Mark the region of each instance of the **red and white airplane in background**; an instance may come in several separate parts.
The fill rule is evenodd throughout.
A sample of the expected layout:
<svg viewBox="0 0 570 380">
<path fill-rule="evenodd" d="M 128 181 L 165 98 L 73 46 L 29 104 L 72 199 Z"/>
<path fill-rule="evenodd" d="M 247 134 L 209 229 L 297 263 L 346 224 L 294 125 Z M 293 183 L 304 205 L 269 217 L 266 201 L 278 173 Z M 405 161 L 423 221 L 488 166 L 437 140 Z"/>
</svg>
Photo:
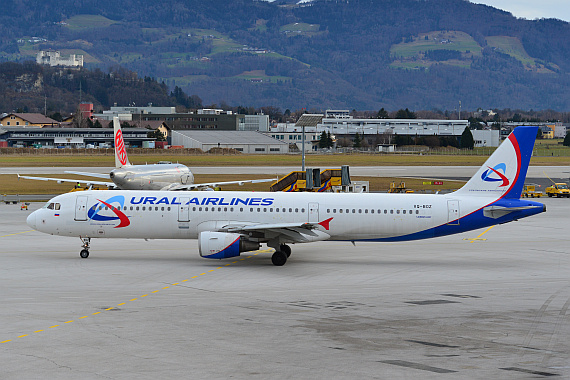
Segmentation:
<svg viewBox="0 0 570 380">
<path fill-rule="evenodd" d="M 205 189 L 224 185 L 235 184 L 272 182 L 277 179 L 267 179 L 228 181 L 195 184 L 193 175 L 189 168 L 182 164 L 164 163 L 141 165 L 133 165 L 129 162 L 122 132 L 118 118 L 114 117 L 113 121 L 114 125 L 115 167 L 108 175 L 99 173 L 68 171 L 66 173 L 112 180 L 112 182 L 105 181 L 78 179 L 67 179 L 43 177 L 22 176 L 18 175 L 18 178 L 47 181 L 56 181 L 60 183 L 67 182 L 85 184 L 89 187 L 94 186 L 104 186 L 110 189 L 133 190 L 167 190 L 171 191 L 182 190 Z"/>
<path fill-rule="evenodd" d="M 380 242 L 413 240 L 444 236 L 504 223 L 543 212 L 547 209 L 541 203 L 520 199 L 538 127 L 517 127 L 477 172 L 461 189 L 449 194 L 313 193 L 224 192 L 118 191 L 91 191 L 67 193 L 53 198 L 42 208 L 29 215 L 27 222 L 29 226 L 44 233 L 81 238 L 84 244 L 80 256 L 84 258 L 89 256 L 90 238 L 191 239 L 199 239 L 199 252 L 202 257 L 219 259 L 239 256 L 241 252 L 256 250 L 263 244 L 275 249 L 272 258 L 273 265 L 284 265 L 291 252 L 289 244 L 293 244 L 327 240 Z"/>
</svg>

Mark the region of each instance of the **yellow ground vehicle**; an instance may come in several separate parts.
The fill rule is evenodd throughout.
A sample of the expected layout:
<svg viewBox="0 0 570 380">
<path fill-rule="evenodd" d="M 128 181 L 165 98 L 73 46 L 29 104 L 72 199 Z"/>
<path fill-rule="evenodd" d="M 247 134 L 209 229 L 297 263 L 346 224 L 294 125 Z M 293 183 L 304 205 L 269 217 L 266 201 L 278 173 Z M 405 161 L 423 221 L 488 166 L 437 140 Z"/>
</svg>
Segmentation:
<svg viewBox="0 0 570 380">
<path fill-rule="evenodd" d="M 537 197 L 541 197 L 544 195 L 541 191 L 537 191 L 536 189 L 536 185 L 532 184 L 527 184 L 529 185 L 524 185 L 523 190 L 523 194 L 522 192 L 523 197 L 533 197 L 531 198 Z"/>
<path fill-rule="evenodd" d="M 407 189 L 406 186 L 405 182 L 400 182 L 399 186 L 398 184 L 397 186 L 395 182 L 392 182 L 390 185 L 390 189 L 387 191 L 390 193 L 413 193 L 414 191 L 410 189 Z"/>
<path fill-rule="evenodd" d="M 550 197 L 556 196 L 557 197 L 565 197 L 570 198 L 570 190 L 567 184 L 565 183 L 554 183 L 554 184 L 546 188 L 546 194 Z"/>
</svg>

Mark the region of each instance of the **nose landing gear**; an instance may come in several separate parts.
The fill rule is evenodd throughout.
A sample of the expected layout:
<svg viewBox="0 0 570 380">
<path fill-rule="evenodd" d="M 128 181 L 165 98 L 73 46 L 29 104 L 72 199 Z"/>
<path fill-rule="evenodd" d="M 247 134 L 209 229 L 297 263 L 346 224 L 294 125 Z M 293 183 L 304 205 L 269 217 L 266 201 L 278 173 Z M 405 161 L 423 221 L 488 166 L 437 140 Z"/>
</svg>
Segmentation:
<svg viewBox="0 0 570 380">
<path fill-rule="evenodd" d="M 80 257 L 83 258 L 88 258 L 89 256 L 89 250 L 90 238 L 80 238 L 83 243 L 82 246 L 83 249 L 80 252 Z"/>
</svg>

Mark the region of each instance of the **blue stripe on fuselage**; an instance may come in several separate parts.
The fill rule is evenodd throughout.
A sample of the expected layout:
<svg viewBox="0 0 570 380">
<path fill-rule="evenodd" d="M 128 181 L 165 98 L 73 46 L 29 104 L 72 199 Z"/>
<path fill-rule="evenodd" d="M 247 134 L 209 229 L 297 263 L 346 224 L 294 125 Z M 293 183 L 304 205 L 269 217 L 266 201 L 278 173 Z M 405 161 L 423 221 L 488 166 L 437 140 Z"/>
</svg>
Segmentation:
<svg viewBox="0 0 570 380">
<path fill-rule="evenodd" d="M 367 239 L 351 239 L 351 241 L 391 242 L 417 240 L 435 237 L 440 237 L 448 235 L 460 233 L 490 226 L 505 223 L 525 217 L 537 214 L 545 211 L 544 205 L 538 202 L 523 200 L 510 200 L 500 200 L 484 207 L 459 219 L 459 224 L 445 224 L 421 231 L 415 233 L 387 238 Z M 509 208 L 516 207 L 525 207 L 530 206 L 535 208 L 510 212 L 503 216 L 498 218 L 492 218 L 484 216 L 484 208 L 490 206 L 497 206 Z"/>
</svg>

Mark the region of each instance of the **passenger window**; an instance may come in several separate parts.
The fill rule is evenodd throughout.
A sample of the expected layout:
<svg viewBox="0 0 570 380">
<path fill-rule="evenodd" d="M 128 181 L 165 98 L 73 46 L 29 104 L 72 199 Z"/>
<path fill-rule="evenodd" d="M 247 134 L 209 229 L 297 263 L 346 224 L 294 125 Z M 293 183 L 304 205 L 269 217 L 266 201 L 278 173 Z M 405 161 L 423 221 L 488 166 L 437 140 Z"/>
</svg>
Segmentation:
<svg viewBox="0 0 570 380">
<path fill-rule="evenodd" d="M 362 209 L 359 209 L 358 212 L 360 215 L 362 213 Z"/>
<path fill-rule="evenodd" d="M 136 211 L 139 211 L 139 206 L 136 206 Z"/>
<path fill-rule="evenodd" d="M 283 207 L 282 212 L 286 212 L 286 208 L 284 208 Z"/>
<path fill-rule="evenodd" d="M 227 207 L 224 207 L 224 212 L 227 212 Z"/>
<path fill-rule="evenodd" d="M 99 206 L 99 210 L 102 210 L 103 208 L 103 206 Z"/>
<path fill-rule="evenodd" d="M 196 207 L 193 207 L 193 211 L 196 211 Z"/>
<path fill-rule="evenodd" d="M 252 208 L 250 208 L 250 212 L 253 212 L 254 209 Z"/>
<path fill-rule="evenodd" d="M 419 210 L 416 210 L 416 214 L 419 214 Z"/>
<path fill-rule="evenodd" d="M 263 212 L 267 212 L 267 208 L 263 208 Z"/>
<path fill-rule="evenodd" d="M 142 208 L 142 211 L 145 211 L 146 209 L 144 205 Z"/>
<path fill-rule="evenodd" d="M 205 207 L 204 210 L 207 211 L 208 211 L 208 207 Z"/>
<path fill-rule="evenodd" d="M 352 213 L 355 213 L 357 211 L 354 209 L 352 209 Z"/>
<path fill-rule="evenodd" d="M 161 207 L 161 211 L 164 211 L 164 207 Z"/>
<path fill-rule="evenodd" d="M 384 214 L 387 214 L 388 210 L 385 209 L 384 212 Z"/>
<path fill-rule="evenodd" d="M 399 214 L 400 214 L 400 210 L 397 210 L 396 213 Z"/>
<path fill-rule="evenodd" d="M 171 206 L 167 207 L 167 211 L 171 211 L 171 207 L 169 207 Z"/>
<path fill-rule="evenodd" d="M 291 213 L 292 212 L 292 208 L 289 208 L 289 212 Z"/>
<path fill-rule="evenodd" d="M 348 209 L 346 209 L 346 213 L 349 213 L 351 211 Z"/>
<path fill-rule="evenodd" d="M 276 208 L 275 211 L 278 212 L 279 212 L 279 208 Z"/>
<path fill-rule="evenodd" d="M 403 214 L 406 214 L 406 210 L 403 210 Z"/>
<path fill-rule="evenodd" d="M 218 211 L 221 212 L 221 207 L 218 207 Z"/>
<path fill-rule="evenodd" d="M 199 207 L 198 211 L 202 211 L 202 207 Z"/>
<path fill-rule="evenodd" d="M 374 213 L 374 209 L 372 209 L 370 210 L 372 214 Z"/>
<path fill-rule="evenodd" d="M 331 212 L 330 209 L 327 209 L 327 213 L 330 213 Z"/>
<path fill-rule="evenodd" d="M 409 214 L 412 214 L 414 212 L 411 210 L 409 210 Z"/>
<path fill-rule="evenodd" d="M 305 211 L 304 207 L 303 209 L 302 207 L 301 212 L 304 213 Z"/>
<path fill-rule="evenodd" d="M 333 209 L 333 213 L 336 213 L 336 209 Z"/>
<path fill-rule="evenodd" d="M 261 208 L 257 208 L 257 211 L 258 213 L 261 212 Z"/>
<path fill-rule="evenodd" d="M 343 213 L 343 210 L 341 209 L 339 209 L 339 213 Z"/>
<path fill-rule="evenodd" d="M 368 209 L 365 209 L 365 214 L 369 213 L 368 212 Z"/>
<path fill-rule="evenodd" d="M 295 212 L 298 213 L 298 208 L 295 208 Z"/>
<path fill-rule="evenodd" d="M 390 214 L 394 214 L 394 210 L 392 208 L 390 211 Z"/>
<path fill-rule="evenodd" d="M 271 208 L 270 207 L 269 212 L 273 212 L 273 208 Z"/>
</svg>

